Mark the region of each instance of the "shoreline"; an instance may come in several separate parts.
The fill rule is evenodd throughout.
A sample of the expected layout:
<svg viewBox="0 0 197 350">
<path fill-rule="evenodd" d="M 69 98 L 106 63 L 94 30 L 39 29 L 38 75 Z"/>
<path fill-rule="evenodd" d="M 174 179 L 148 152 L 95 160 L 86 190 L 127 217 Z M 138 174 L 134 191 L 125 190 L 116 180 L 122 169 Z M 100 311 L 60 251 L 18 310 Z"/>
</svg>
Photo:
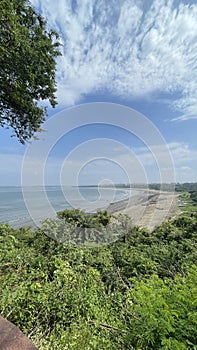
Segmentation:
<svg viewBox="0 0 197 350">
<path fill-rule="evenodd" d="M 172 192 L 162 191 L 149 189 L 135 188 L 135 191 L 130 190 L 127 197 L 122 198 L 110 203 L 111 202 L 106 203 L 103 207 L 98 208 L 94 207 L 90 208 L 80 208 L 87 213 L 96 213 L 97 209 L 103 210 L 107 210 L 111 214 L 115 216 L 119 214 L 127 214 L 133 221 L 133 225 L 141 227 L 145 227 L 151 230 L 160 225 L 164 221 L 176 216 L 180 210 L 179 209 L 179 202 L 178 200 L 179 194 Z M 24 216 L 20 219 L 6 220 L 0 224 L 7 223 L 11 226 L 16 229 L 20 227 L 27 226 L 35 226 L 30 216 Z M 47 215 L 47 214 L 39 217 L 40 221 L 51 217 Z"/>
<path fill-rule="evenodd" d="M 175 217 L 180 213 L 179 204 L 179 194 L 177 193 L 165 191 L 143 189 L 140 189 L 139 193 L 133 196 L 132 195 L 127 199 L 120 200 L 119 202 L 111 203 L 107 209 L 109 213 L 116 216 L 120 214 L 125 214 L 129 216 L 133 221 L 134 226 L 145 227 L 152 231 L 158 226 L 162 224 L 165 221 L 171 219 Z"/>
</svg>

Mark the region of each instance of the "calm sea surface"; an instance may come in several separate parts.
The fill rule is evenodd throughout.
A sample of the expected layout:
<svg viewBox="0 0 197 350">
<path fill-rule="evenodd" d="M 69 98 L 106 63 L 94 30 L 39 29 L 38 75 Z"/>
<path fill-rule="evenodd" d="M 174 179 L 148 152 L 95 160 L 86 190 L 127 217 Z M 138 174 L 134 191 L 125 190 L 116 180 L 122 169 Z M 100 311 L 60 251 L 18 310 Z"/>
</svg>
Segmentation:
<svg viewBox="0 0 197 350">
<path fill-rule="evenodd" d="M 33 218 L 40 221 L 48 217 L 55 217 L 56 212 L 67 208 L 71 209 L 72 207 L 83 209 L 89 212 L 93 212 L 98 208 L 102 209 L 107 208 L 110 203 L 129 197 L 129 190 L 125 189 L 100 188 L 94 187 L 78 187 L 80 188 L 66 187 L 62 188 L 59 186 L 46 186 L 44 191 L 41 187 L 34 186 L 26 188 L 22 191 L 21 187 L 0 187 L 0 223 L 8 223 L 15 228 L 26 225 L 35 225 Z M 46 200 L 43 200 L 44 196 Z"/>
</svg>

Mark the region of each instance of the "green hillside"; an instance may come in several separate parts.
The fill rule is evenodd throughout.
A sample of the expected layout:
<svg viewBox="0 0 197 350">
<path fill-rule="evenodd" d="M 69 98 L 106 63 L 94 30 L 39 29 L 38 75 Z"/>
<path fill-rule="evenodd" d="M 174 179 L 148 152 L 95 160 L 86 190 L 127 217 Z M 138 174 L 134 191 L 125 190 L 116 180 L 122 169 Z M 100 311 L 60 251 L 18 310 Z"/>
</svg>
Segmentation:
<svg viewBox="0 0 197 350">
<path fill-rule="evenodd" d="M 0 238 L 1 242 L 0 251 L 0 310 L 1 314 L 19 327 L 42 350 L 52 349 L 57 350 L 73 349 L 77 350 L 158 349 L 196 349 L 197 330 L 196 303 L 197 283 L 196 252 L 197 213 L 191 213 L 187 212 L 172 222 L 166 222 L 151 233 L 147 230 L 134 227 L 127 217 L 124 222 L 127 228 L 127 235 L 120 234 L 120 238 L 113 243 L 91 248 L 78 248 L 71 245 L 61 244 L 45 235 L 42 227 L 36 231 L 26 228 L 15 230 L 7 225 L 0 225 Z M 104 217 L 106 221 L 107 215 L 105 211 Z"/>
</svg>

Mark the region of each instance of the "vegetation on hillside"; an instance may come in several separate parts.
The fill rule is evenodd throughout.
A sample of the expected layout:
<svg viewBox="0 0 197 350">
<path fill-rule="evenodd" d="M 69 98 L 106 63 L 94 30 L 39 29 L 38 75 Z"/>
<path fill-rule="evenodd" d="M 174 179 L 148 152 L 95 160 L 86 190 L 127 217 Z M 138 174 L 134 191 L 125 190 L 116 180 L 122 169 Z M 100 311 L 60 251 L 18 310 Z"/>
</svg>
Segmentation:
<svg viewBox="0 0 197 350">
<path fill-rule="evenodd" d="M 177 183 L 175 187 L 176 191 L 179 192 L 188 192 L 190 193 L 194 191 L 197 191 L 197 182 L 193 183 L 191 182 L 189 183 Z"/>
<path fill-rule="evenodd" d="M 152 349 L 196 349 L 197 343 L 196 320 L 196 301 L 195 297 L 197 290 L 196 247 L 197 213 L 185 213 L 173 221 L 165 222 L 152 233 L 145 229 L 133 227 L 131 222 L 126 217 L 127 231 L 121 225 L 118 239 L 114 243 L 87 248 L 82 248 L 60 243 L 44 234 L 43 227 L 33 232 L 30 228 L 13 229 L 7 225 L 0 225 L 0 238 L 1 242 L 0 251 L 0 313 L 14 323 L 33 340 L 40 350 L 52 349 L 57 350 L 72 349 L 83 350 Z M 68 220 L 68 211 L 58 215 L 61 221 Z M 74 211 L 70 215 L 73 221 Z M 95 219 L 101 223 L 99 217 Z"/>
<path fill-rule="evenodd" d="M 98 227 L 106 226 L 110 223 L 111 215 L 108 214 L 107 210 L 99 210 L 98 209 L 96 213 L 87 213 L 84 211 L 79 209 L 75 209 L 69 210 L 70 209 L 66 209 L 63 211 L 57 212 L 57 216 L 60 220 L 61 219 L 75 227 L 81 227 L 85 228 Z"/>
</svg>

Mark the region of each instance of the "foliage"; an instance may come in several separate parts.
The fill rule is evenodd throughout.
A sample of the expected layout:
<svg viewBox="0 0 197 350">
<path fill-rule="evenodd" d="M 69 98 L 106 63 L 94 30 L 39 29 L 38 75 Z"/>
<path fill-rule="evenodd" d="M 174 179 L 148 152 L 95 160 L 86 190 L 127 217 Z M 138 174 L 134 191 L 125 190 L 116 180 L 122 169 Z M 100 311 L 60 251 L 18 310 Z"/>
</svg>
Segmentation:
<svg viewBox="0 0 197 350">
<path fill-rule="evenodd" d="M 154 190 L 168 190 L 166 191 L 174 190 L 174 187 L 176 192 L 188 192 L 197 191 L 197 182 L 194 183 L 190 182 L 188 183 L 176 183 L 175 185 L 173 184 L 161 183 L 163 184 L 157 183 L 153 183 L 148 185 L 148 188 Z"/>
<path fill-rule="evenodd" d="M 112 350 L 123 349 L 196 349 L 196 318 L 195 314 L 196 274 L 196 248 L 197 214 L 184 214 L 173 221 L 164 223 L 153 232 L 133 226 L 126 216 L 121 223 L 119 237 L 114 243 L 97 246 L 88 249 L 60 243 L 45 235 L 42 227 L 34 232 L 29 228 L 13 229 L 7 225 L 0 225 L 0 313 L 20 327 L 25 333 L 30 336 L 40 350 L 55 349 L 59 350 L 70 349 L 80 350 L 105 349 Z"/>
<path fill-rule="evenodd" d="M 148 184 L 148 188 L 151 190 L 155 190 L 168 191 L 174 191 L 175 187 L 175 186 L 172 182 L 171 184 L 167 183 L 150 183 L 152 184 Z"/>
<path fill-rule="evenodd" d="M 144 281 L 136 282 L 134 290 L 129 290 L 127 297 L 128 311 L 133 313 L 133 318 L 130 322 L 132 330 L 128 333 L 128 342 L 137 349 L 171 349 L 176 350 L 185 349 L 195 349 L 196 339 L 196 328 L 197 324 L 196 311 L 197 304 L 195 296 L 197 292 L 197 277 L 196 266 L 190 268 L 187 276 L 177 275 L 174 280 L 168 279 L 161 280 L 157 275 L 153 275 L 150 279 L 145 282 Z"/>
<path fill-rule="evenodd" d="M 175 190 L 178 192 L 186 192 L 197 191 L 197 182 L 193 183 L 189 182 L 191 183 L 177 183 L 175 186 Z"/>
<path fill-rule="evenodd" d="M 110 222 L 111 217 L 106 210 L 103 211 L 98 209 L 96 213 L 87 213 L 82 210 L 76 209 L 68 210 L 70 209 L 66 209 L 63 211 L 57 212 L 57 214 L 58 218 L 63 219 L 68 223 L 75 227 L 82 227 L 86 228 L 97 227 L 107 226 Z"/>
<path fill-rule="evenodd" d="M 46 21 L 33 9 L 28 0 L 1 0 L 0 5 L 0 34 L 1 38 L 0 53 L 0 125 L 4 127 L 11 127 L 22 144 L 33 135 L 39 128 L 44 119 L 46 113 L 46 109 L 37 104 L 42 100 L 48 99 L 53 108 L 56 104 L 55 97 L 55 59 L 60 53 L 58 49 L 59 45 L 57 33 L 52 30 L 48 30 Z"/>
<path fill-rule="evenodd" d="M 76 209 L 71 210 L 67 209 L 57 213 L 57 219 L 47 219 L 43 221 L 41 228 L 42 232 L 45 234 L 61 243 L 84 247 L 90 247 L 97 246 L 103 244 L 107 244 L 117 239 L 122 231 L 124 224 L 124 220 L 120 217 L 118 220 L 118 224 L 113 222 L 112 217 L 106 210 L 103 211 L 99 210 L 95 213 L 87 213 L 82 210 Z"/>
<path fill-rule="evenodd" d="M 181 192 L 179 196 L 180 202 L 181 202 L 180 207 L 181 207 L 183 212 L 190 215 L 191 214 L 195 216 L 196 214 L 196 204 L 197 206 L 196 197 L 196 191 L 193 191 L 189 192 Z"/>
<path fill-rule="evenodd" d="M 195 191 L 191 191 L 190 193 L 190 197 L 193 202 L 195 202 L 196 205 L 197 201 L 197 190 Z"/>
</svg>

